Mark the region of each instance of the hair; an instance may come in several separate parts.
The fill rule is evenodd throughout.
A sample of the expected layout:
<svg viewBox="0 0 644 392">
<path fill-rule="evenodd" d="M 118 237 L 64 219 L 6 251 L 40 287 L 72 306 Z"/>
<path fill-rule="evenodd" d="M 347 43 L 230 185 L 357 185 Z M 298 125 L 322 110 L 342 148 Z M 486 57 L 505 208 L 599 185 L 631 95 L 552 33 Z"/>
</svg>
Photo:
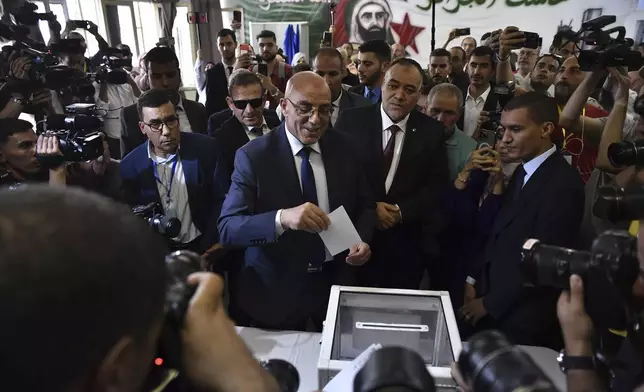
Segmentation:
<svg viewBox="0 0 644 392">
<path fill-rule="evenodd" d="M 228 36 L 230 36 L 235 44 L 237 41 L 236 36 L 234 31 L 230 29 L 224 28 L 225 29 L 221 29 L 217 34 L 217 38 L 224 38 Z"/>
<path fill-rule="evenodd" d="M 394 66 L 398 65 L 406 67 L 413 67 L 417 69 L 421 78 L 421 84 L 422 86 L 423 74 L 426 74 L 425 73 L 419 63 L 412 59 L 408 58 L 399 58 L 392 62 L 389 68 L 391 70 Z"/>
<path fill-rule="evenodd" d="M 157 108 L 165 104 L 170 103 L 174 105 L 172 99 L 170 90 L 157 90 L 153 89 L 147 91 L 140 95 L 137 104 L 137 109 L 140 122 L 143 121 L 143 108 Z"/>
<path fill-rule="evenodd" d="M 452 49 L 456 49 L 460 51 L 461 51 L 461 52 L 463 56 L 463 60 L 465 60 L 466 56 L 466 52 L 465 51 L 462 47 L 458 46 L 453 46 L 455 47 L 450 48 L 450 50 Z M 450 56 L 451 58 L 451 54 L 450 52 Z"/>
<path fill-rule="evenodd" d="M 555 124 L 555 125 L 559 123 L 559 111 L 555 99 L 553 98 L 537 92 L 531 91 L 515 97 L 508 102 L 504 108 L 504 111 L 510 111 L 525 108 L 533 122 L 537 124 L 542 124 L 548 122 Z"/>
<path fill-rule="evenodd" d="M 313 58 L 312 64 L 318 56 L 325 56 L 334 57 L 340 60 L 341 67 L 344 68 L 345 66 L 345 62 L 342 54 L 339 50 L 331 48 L 322 48 L 318 49 Z"/>
<path fill-rule="evenodd" d="M 487 32 L 483 34 L 481 38 L 481 41 L 484 41 L 489 38 L 492 34 L 491 32 Z"/>
<path fill-rule="evenodd" d="M 276 40 L 276 36 L 274 32 L 269 30 L 262 30 L 256 37 L 257 42 L 260 38 L 270 38 L 274 41 L 277 42 Z"/>
<path fill-rule="evenodd" d="M 25 390 L 62 391 L 98 368 L 108 353 L 121 338 L 132 335 L 135 344 L 145 342 L 155 322 L 163 318 L 166 282 L 164 260 L 167 250 L 160 238 L 127 208 L 100 195 L 73 188 L 57 188 L 44 185 L 31 185 L 14 191 L 0 193 L 0 297 L 3 323 L 0 332 L 3 353 L 0 365 L 3 370 L 3 384 Z"/>
<path fill-rule="evenodd" d="M 261 90 L 263 94 L 262 80 L 254 73 L 245 69 L 240 69 L 233 72 L 229 78 L 228 87 L 228 92 L 230 97 L 232 98 L 233 92 L 233 87 L 243 86 L 247 86 L 257 84 L 261 87 Z"/>
<path fill-rule="evenodd" d="M 149 63 L 163 64 L 174 63 L 179 69 L 179 61 L 177 56 L 175 52 L 171 48 L 162 46 L 160 47 L 156 47 L 152 49 L 146 54 L 144 58 L 144 62 L 146 69 L 150 69 Z"/>
<path fill-rule="evenodd" d="M 495 53 L 490 47 L 484 46 L 477 46 L 472 52 L 470 58 L 475 56 L 478 57 L 482 57 L 489 56 L 492 67 L 495 67 L 496 63 L 495 62 Z"/>
<path fill-rule="evenodd" d="M 461 45 L 463 44 L 466 39 L 472 39 L 474 42 L 475 47 L 479 47 L 478 46 L 477 40 L 473 37 L 469 36 L 462 39 L 464 40 L 461 41 Z M 491 36 L 491 33 L 490 34 Z"/>
<path fill-rule="evenodd" d="M 428 95 L 432 87 L 432 82 L 427 72 L 423 72 L 422 77 L 421 93 L 423 95 Z"/>
<path fill-rule="evenodd" d="M 538 64 L 540 60 L 546 57 L 549 57 L 555 59 L 559 67 L 562 65 L 562 62 L 560 57 L 553 54 L 547 53 L 549 54 L 544 54 L 538 57 L 538 58 L 535 63 L 535 68 L 537 63 Z"/>
<path fill-rule="evenodd" d="M 430 58 L 433 57 L 448 57 L 448 58 L 451 64 L 451 54 L 448 50 L 441 48 L 437 48 L 430 53 Z"/>
<path fill-rule="evenodd" d="M 21 119 L 11 118 L 0 119 L 0 145 L 4 145 L 13 134 L 29 131 L 33 130 L 33 125 L 27 121 Z"/>
<path fill-rule="evenodd" d="M 310 64 L 305 63 L 301 63 L 295 65 L 292 70 L 293 74 L 295 74 L 299 72 L 308 71 L 312 71 L 312 68 Z"/>
<path fill-rule="evenodd" d="M 428 104 L 436 95 L 441 94 L 448 94 L 457 98 L 458 106 L 457 111 L 462 112 L 463 103 L 464 99 L 463 98 L 463 94 L 460 89 L 456 86 L 450 83 L 440 83 L 432 88 L 427 97 Z"/>
<path fill-rule="evenodd" d="M 364 43 L 359 46 L 359 53 L 374 53 L 380 62 L 391 62 L 391 49 L 389 45 L 383 40 L 371 40 Z"/>
</svg>

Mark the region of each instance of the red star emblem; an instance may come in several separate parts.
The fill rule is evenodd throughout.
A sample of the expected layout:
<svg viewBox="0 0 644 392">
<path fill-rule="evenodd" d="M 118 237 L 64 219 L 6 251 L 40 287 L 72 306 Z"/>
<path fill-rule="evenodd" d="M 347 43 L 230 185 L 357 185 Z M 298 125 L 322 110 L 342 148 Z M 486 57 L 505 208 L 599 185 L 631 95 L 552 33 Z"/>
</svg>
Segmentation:
<svg viewBox="0 0 644 392">
<path fill-rule="evenodd" d="M 426 27 L 413 26 L 410 22 L 408 14 L 406 12 L 402 23 L 391 23 L 391 28 L 396 32 L 399 37 L 399 43 L 404 47 L 410 46 L 416 53 L 419 53 L 416 45 L 415 40 L 416 36 L 422 32 Z"/>
</svg>

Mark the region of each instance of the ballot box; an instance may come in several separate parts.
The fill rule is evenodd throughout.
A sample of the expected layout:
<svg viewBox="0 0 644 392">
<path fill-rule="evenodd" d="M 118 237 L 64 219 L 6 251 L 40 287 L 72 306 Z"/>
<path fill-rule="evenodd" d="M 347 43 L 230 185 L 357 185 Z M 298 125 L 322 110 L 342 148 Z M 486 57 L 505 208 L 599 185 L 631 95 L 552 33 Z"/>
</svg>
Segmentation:
<svg viewBox="0 0 644 392">
<path fill-rule="evenodd" d="M 333 286 L 331 291 L 318 361 L 318 381 L 320 390 L 347 365 L 373 344 L 379 344 L 383 346 L 402 346 L 418 352 L 424 360 L 439 389 L 450 390 L 456 385 L 451 376 L 450 367 L 461 351 L 461 342 L 451 301 L 448 292 Z"/>
</svg>

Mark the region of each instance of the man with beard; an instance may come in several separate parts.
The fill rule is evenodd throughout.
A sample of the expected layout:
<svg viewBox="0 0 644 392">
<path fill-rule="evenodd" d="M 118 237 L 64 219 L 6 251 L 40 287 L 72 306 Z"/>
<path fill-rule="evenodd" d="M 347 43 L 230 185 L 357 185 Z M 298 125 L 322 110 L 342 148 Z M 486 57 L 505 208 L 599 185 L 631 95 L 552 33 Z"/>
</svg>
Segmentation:
<svg viewBox="0 0 644 392">
<path fill-rule="evenodd" d="M 466 60 L 469 62 L 471 55 L 475 48 L 477 48 L 477 40 L 472 37 L 467 37 L 462 40 L 461 46 L 464 51 L 465 51 L 466 55 Z"/>
<path fill-rule="evenodd" d="M 470 77 L 470 84 L 467 90 L 464 105 L 464 114 L 459 121 L 458 126 L 469 136 L 477 138 L 476 132 L 480 124 L 486 121 L 487 113 L 493 111 L 497 110 L 498 102 L 496 95 L 491 93 L 491 86 L 490 82 L 495 72 L 495 64 L 494 60 L 495 54 L 489 47 L 483 46 L 473 49 L 468 65 L 468 69 Z"/>
<path fill-rule="evenodd" d="M 441 48 L 433 50 L 430 56 L 430 61 L 429 65 L 428 70 L 429 75 L 434 86 L 443 83 L 449 83 L 449 76 L 452 68 L 450 59 L 451 55 L 449 51 Z"/>
<path fill-rule="evenodd" d="M 361 43 L 373 40 L 381 40 L 389 43 L 393 43 L 390 28 L 392 13 L 390 6 L 386 0 L 368 0 L 357 3 L 353 11 L 350 23 L 351 27 L 351 36 L 349 41 Z"/>
<path fill-rule="evenodd" d="M 358 74 L 361 84 L 357 86 L 350 88 L 349 91 L 363 96 L 368 99 L 374 104 L 381 101 L 381 86 L 386 72 L 391 62 L 391 50 L 389 46 L 385 41 L 379 40 L 374 40 L 364 43 L 359 47 L 359 51 L 357 64 L 358 70 Z"/>
<path fill-rule="evenodd" d="M 237 45 L 235 32 L 229 29 L 221 29 L 217 35 L 217 39 L 218 49 L 223 61 L 216 64 L 211 68 L 206 71 L 206 100 L 205 105 L 209 116 L 220 111 L 224 110 L 228 107 L 226 103 L 228 80 L 234 68 L 236 59 L 235 52 Z"/>
<path fill-rule="evenodd" d="M 465 65 L 466 53 L 461 47 L 457 46 L 450 49 L 452 69 L 450 76 L 452 83 L 458 87 L 462 92 L 465 97 L 467 94 L 467 90 L 470 83 L 468 74 L 464 70 Z"/>
</svg>

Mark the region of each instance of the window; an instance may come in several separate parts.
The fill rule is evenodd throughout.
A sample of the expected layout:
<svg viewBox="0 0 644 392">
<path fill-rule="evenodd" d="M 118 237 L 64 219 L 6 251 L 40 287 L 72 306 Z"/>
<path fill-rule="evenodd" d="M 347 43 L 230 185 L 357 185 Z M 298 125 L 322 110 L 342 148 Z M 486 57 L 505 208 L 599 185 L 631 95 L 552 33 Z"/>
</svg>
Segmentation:
<svg viewBox="0 0 644 392">
<path fill-rule="evenodd" d="M 154 4 L 148 2 L 136 1 L 133 4 L 135 19 L 135 26 L 137 34 L 137 38 L 139 47 L 139 56 L 144 53 L 155 47 L 160 37 L 158 23 L 157 10 Z"/>
<path fill-rule="evenodd" d="M 117 11 L 119 23 L 120 37 L 121 43 L 129 46 L 135 63 L 139 55 L 137 38 L 136 40 L 133 8 L 131 6 L 121 5 L 117 5 Z"/>
<path fill-rule="evenodd" d="M 177 13 L 173 27 L 173 35 L 175 42 L 175 51 L 179 60 L 181 71 L 182 82 L 184 87 L 194 87 L 196 84 L 195 79 L 193 49 L 191 33 L 191 25 L 188 24 L 187 19 L 188 13 L 189 11 L 187 6 L 177 6 Z"/>
</svg>

